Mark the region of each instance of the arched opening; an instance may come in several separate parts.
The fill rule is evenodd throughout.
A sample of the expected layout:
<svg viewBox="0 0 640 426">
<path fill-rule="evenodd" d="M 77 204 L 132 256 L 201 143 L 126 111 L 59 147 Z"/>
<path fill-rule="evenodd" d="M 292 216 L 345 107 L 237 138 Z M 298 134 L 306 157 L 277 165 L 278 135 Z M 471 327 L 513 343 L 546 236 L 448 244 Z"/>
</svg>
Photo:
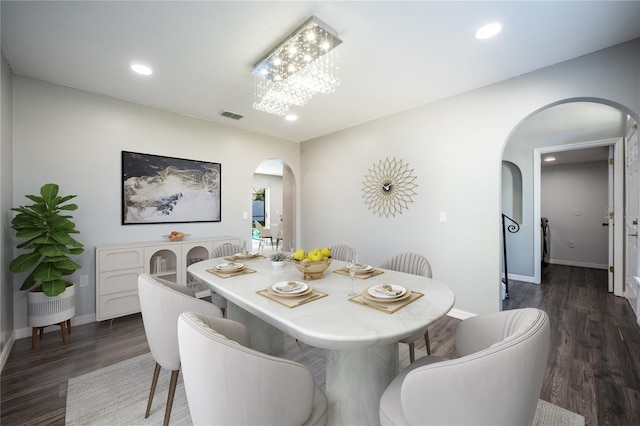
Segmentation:
<svg viewBox="0 0 640 426">
<path fill-rule="evenodd" d="M 253 245 L 255 249 L 261 240 L 255 223 L 257 222 L 266 229 L 271 237 L 266 240 L 266 251 L 289 250 L 295 238 L 297 220 L 295 206 L 295 177 L 290 167 L 280 159 L 266 159 L 256 169 L 253 177 L 252 200 L 252 227 Z"/>
<path fill-rule="evenodd" d="M 587 161 L 607 161 L 608 153 L 606 148 L 604 158 L 588 157 L 586 149 L 605 146 L 616 146 L 620 148 L 619 154 L 623 164 L 624 160 L 622 144 L 616 145 L 614 141 L 622 141 L 637 118 L 629 115 L 630 111 L 622 106 L 598 99 L 568 99 L 544 107 L 534 112 L 520 122 L 508 138 L 503 151 L 503 164 L 510 163 L 516 166 L 521 172 L 522 184 L 522 218 L 520 235 L 508 243 L 509 277 L 520 281 L 540 283 L 541 253 L 542 234 L 539 187 L 540 183 L 540 173 L 544 173 L 541 164 L 541 156 L 552 152 L 562 156 L 562 162 L 566 164 L 575 164 Z M 557 202 L 567 202 L 566 209 L 574 213 L 576 218 L 584 219 L 584 208 L 594 209 L 593 204 L 586 207 L 570 206 L 571 202 L 579 203 L 569 197 L 557 199 Z M 607 206 L 599 206 L 596 222 L 584 226 L 599 227 L 590 231 L 585 228 L 570 230 L 577 233 L 602 231 L 602 218 L 604 210 Z M 568 239 L 561 242 L 575 250 L 574 240 L 566 234 L 555 232 L 556 237 Z M 504 173 L 511 173 L 513 169 L 503 166 L 503 182 L 506 178 Z M 601 155 L 602 150 L 590 150 L 589 154 Z M 503 192 L 503 205 L 510 202 Z"/>
</svg>

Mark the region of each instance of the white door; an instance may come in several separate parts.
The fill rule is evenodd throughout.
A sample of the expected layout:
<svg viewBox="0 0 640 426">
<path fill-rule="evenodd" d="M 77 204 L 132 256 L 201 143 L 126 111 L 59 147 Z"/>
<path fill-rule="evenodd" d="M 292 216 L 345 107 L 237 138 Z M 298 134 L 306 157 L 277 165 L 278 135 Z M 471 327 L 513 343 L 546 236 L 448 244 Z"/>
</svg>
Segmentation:
<svg viewBox="0 0 640 426">
<path fill-rule="evenodd" d="M 634 284 L 634 276 L 638 275 L 638 220 L 640 207 L 638 194 L 639 186 L 638 178 L 639 178 L 638 170 L 639 166 L 638 155 L 638 134 L 636 125 L 629 133 L 625 139 L 625 173 L 626 177 L 625 200 L 625 226 L 626 230 L 625 235 L 626 260 L 625 267 L 625 290 L 631 288 Z"/>
<path fill-rule="evenodd" d="M 608 172 L 608 206 L 604 213 L 603 224 L 604 225 L 608 226 L 608 292 L 614 292 L 614 243 L 615 239 L 614 230 L 614 216 L 615 218 L 614 201 L 615 177 L 614 170 L 614 147 L 613 145 L 609 147 L 609 155 L 608 159 L 609 163 Z"/>
</svg>

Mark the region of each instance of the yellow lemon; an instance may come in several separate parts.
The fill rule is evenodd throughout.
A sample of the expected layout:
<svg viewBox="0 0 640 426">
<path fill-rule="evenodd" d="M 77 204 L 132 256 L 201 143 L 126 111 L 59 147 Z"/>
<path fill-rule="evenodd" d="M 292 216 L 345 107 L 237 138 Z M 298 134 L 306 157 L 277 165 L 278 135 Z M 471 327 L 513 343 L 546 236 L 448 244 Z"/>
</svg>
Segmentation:
<svg viewBox="0 0 640 426">
<path fill-rule="evenodd" d="M 322 255 L 327 258 L 330 257 L 331 257 L 331 251 L 329 247 L 325 247 L 321 249 L 321 251 Z"/>
<path fill-rule="evenodd" d="M 294 254 L 294 259 L 299 261 L 304 259 L 306 254 L 304 249 L 300 248 L 301 249 L 297 249 Z"/>
<path fill-rule="evenodd" d="M 322 253 L 319 251 L 315 251 L 311 253 L 309 257 L 310 257 L 311 261 L 321 261 L 323 257 Z"/>
</svg>

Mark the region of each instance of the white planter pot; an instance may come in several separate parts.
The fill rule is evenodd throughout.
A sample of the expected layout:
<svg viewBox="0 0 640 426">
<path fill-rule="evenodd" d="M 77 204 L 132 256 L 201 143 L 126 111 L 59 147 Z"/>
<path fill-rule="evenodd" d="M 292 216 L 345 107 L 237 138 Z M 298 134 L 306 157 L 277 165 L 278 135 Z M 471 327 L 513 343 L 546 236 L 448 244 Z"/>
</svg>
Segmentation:
<svg viewBox="0 0 640 426">
<path fill-rule="evenodd" d="M 75 316 L 75 284 L 70 284 L 63 293 L 53 297 L 46 296 L 42 291 L 29 291 L 28 294 L 27 318 L 29 327 L 43 327 L 59 323 L 70 319 Z"/>
<path fill-rule="evenodd" d="M 273 261 L 271 262 L 273 267 L 280 267 L 284 266 L 284 261 Z"/>
</svg>

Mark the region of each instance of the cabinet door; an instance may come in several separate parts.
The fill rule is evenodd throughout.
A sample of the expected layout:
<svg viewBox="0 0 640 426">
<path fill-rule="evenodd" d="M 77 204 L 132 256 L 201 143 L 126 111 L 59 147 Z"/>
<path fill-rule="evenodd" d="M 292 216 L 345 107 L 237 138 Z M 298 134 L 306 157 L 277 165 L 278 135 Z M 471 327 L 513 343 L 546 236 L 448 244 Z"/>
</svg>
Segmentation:
<svg viewBox="0 0 640 426">
<path fill-rule="evenodd" d="M 214 241 L 201 241 L 197 242 L 182 242 L 182 253 L 184 264 L 183 276 L 181 282 L 187 285 L 191 284 L 192 285 L 196 283 L 190 276 L 187 271 L 188 266 L 197 262 L 209 259 L 213 250 Z"/>
<path fill-rule="evenodd" d="M 184 284 L 182 277 L 184 273 L 183 270 L 184 261 L 182 259 L 181 243 L 177 242 L 164 245 L 148 246 L 144 248 L 144 271 L 152 275 L 172 282 Z"/>
<path fill-rule="evenodd" d="M 97 268 L 98 272 L 126 269 L 139 267 L 143 266 L 143 247 L 128 247 L 126 248 L 104 249 L 97 249 Z"/>
<path fill-rule="evenodd" d="M 133 313 L 140 312 L 140 308 L 137 285 L 139 274 L 143 273 L 143 267 L 102 272 L 98 272 L 97 281 L 99 284 L 96 290 L 96 320 L 100 321 Z"/>
</svg>

